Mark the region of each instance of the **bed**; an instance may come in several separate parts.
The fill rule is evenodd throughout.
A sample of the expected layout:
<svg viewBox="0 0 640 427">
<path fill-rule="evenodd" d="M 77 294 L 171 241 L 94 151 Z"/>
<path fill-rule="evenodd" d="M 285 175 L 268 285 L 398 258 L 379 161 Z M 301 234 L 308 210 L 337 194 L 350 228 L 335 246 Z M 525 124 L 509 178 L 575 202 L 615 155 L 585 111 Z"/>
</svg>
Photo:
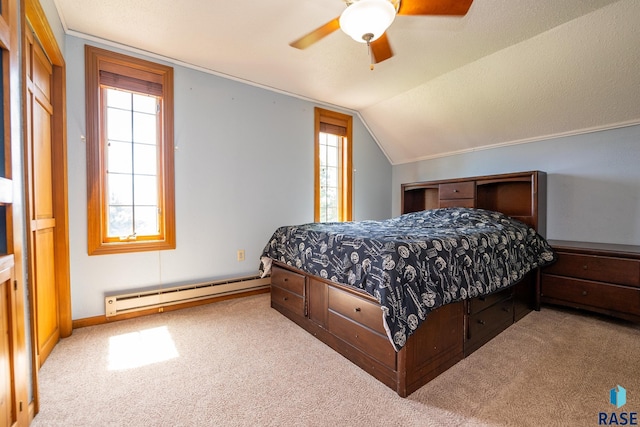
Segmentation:
<svg viewBox="0 0 640 427">
<path fill-rule="evenodd" d="M 540 232 L 543 222 L 540 211 L 544 182 L 544 173 L 531 172 L 407 184 L 402 186 L 402 215 L 388 220 L 322 224 L 316 223 L 279 227 L 265 246 L 261 259 L 261 271 L 272 276 L 271 305 L 276 309 L 404 397 L 471 353 L 538 305 L 538 268 L 554 261 L 555 255 Z"/>
</svg>

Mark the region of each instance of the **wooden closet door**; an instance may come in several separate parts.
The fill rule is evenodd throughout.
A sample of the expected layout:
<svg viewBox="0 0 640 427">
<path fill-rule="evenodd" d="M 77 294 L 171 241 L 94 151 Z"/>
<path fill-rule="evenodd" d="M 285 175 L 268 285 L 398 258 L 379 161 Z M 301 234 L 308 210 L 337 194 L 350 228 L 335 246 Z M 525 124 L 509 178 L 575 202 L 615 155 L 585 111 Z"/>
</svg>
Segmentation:
<svg viewBox="0 0 640 427">
<path fill-rule="evenodd" d="M 52 125 L 53 107 L 51 102 L 52 80 L 52 65 L 42 49 L 32 35 L 28 35 L 26 44 L 27 64 L 26 80 L 28 97 L 27 101 L 28 145 L 27 161 L 29 173 L 30 215 L 30 236 L 31 274 L 35 320 L 35 329 L 38 359 L 37 363 L 40 367 L 60 338 L 58 307 L 58 293 L 55 278 L 55 233 L 56 221 L 54 215 L 52 169 Z"/>
</svg>

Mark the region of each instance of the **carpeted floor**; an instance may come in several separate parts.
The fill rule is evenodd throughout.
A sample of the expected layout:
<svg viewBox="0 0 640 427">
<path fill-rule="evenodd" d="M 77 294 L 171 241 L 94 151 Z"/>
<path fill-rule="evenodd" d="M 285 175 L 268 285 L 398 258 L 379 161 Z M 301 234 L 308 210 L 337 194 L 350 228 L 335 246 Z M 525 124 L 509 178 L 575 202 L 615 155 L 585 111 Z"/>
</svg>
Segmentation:
<svg viewBox="0 0 640 427">
<path fill-rule="evenodd" d="M 404 399 L 269 307 L 269 293 L 204 306 L 76 330 L 56 347 L 40 371 L 40 410 L 32 426 L 399 426 L 598 426 L 598 412 L 640 411 L 640 325 L 548 307 L 532 313 L 448 371 Z M 617 385 L 627 388 L 627 404 L 619 409 L 609 403 L 609 390 Z"/>
</svg>

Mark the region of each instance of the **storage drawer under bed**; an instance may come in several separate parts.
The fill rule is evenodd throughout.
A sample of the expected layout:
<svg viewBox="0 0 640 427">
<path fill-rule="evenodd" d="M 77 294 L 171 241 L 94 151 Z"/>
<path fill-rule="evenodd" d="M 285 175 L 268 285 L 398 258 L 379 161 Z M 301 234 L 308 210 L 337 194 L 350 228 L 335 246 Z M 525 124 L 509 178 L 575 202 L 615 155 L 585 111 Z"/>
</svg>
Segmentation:
<svg viewBox="0 0 640 427">
<path fill-rule="evenodd" d="M 277 286 L 272 286 L 271 291 L 271 306 L 280 306 L 300 316 L 305 316 L 305 311 L 304 298 L 300 295 L 288 291 Z"/>
<path fill-rule="evenodd" d="M 271 285 L 281 288 L 293 293 L 303 296 L 305 288 L 305 278 L 303 275 L 275 266 L 273 266 L 271 274 Z"/>
<path fill-rule="evenodd" d="M 476 350 L 509 326 L 514 322 L 514 307 L 513 298 L 511 296 L 501 301 L 497 302 L 481 311 L 468 315 L 467 338 L 465 342 L 465 356 L 470 354 Z"/>
<path fill-rule="evenodd" d="M 396 354 L 386 334 L 382 318 L 383 313 L 380 305 L 361 297 L 334 287 L 328 286 L 328 308 L 327 325 L 330 332 L 349 344 L 368 354 L 389 368 L 396 369 Z"/>
<path fill-rule="evenodd" d="M 329 286 L 328 293 L 328 309 L 332 311 L 363 325 L 378 333 L 386 336 L 386 332 L 383 325 L 383 312 L 380 305 L 345 291 Z"/>
<path fill-rule="evenodd" d="M 276 266 L 273 266 L 271 274 L 271 304 L 274 308 L 281 307 L 295 314 L 302 316 L 306 316 L 305 303 L 305 276 Z"/>
</svg>

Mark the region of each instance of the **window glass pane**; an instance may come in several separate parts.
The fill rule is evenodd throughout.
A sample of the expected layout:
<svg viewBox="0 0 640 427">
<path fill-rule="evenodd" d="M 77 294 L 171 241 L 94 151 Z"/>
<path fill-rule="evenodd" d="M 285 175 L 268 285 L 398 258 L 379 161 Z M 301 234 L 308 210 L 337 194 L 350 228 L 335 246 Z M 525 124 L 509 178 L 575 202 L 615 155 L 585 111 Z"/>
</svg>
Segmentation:
<svg viewBox="0 0 640 427">
<path fill-rule="evenodd" d="M 128 110 L 130 110 L 132 105 L 132 97 L 130 92 L 112 89 L 107 89 L 107 106 L 110 107 Z"/>
<path fill-rule="evenodd" d="M 135 175 L 134 180 L 134 198 L 136 206 L 146 205 L 157 206 L 158 198 L 157 191 L 157 179 L 155 176 Z"/>
<path fill-rule="evenodd" d="M 154 145 L 138 144 L 134 144 L 134 168 L 136 174 L 149 175 L 157 175 L 157 147 Z"/>
<path fill-rule="evenodd" d="M 339 192 L 337 187 L 321 187 L 321 193 L 320 197 L 321 205 L 321 221 L 338 222 L 338 196 Z"/>
<path fill-rule="evenodd" d="M 339 176 L 338 173 L 338 169 L 334 167 L 327 167 L 326 170 L 326 184 L 327 186 L 338 187 L 338 180 Z"/>
<path fill-rule="evenodd" d="M 108 173 L 108 184 L 109 205 L 133 205 L 132 180 L 132 175 Z"/>
<path fill-rule="evenodd" d="M 109 141 L 107 149 L 107 160 L 108 158 L 107 168 L 108 172 L 115 173 L 132 173 L 132 160 L 131 156 L 132 144 L 128 142 Z"/>
<path fill-rule="evenodd" d="M 319 207 L 320 217 L 319 221 L 339 221 L 342 217 L 341 210 L 344 209 L 341 200 L 343 189 L 341 175 L 345 160 L 342 156 L 343 145 L 347 143 L 347 137 L 328 132 L 318 132 L 318 142 L 319 168 L 318 172 L 319 187 L 319 200 L 317 200 Z M 345 128 L 348 128 L 345 121 Z"/>
<path fill-rule="evenodd" d="M 320 158 L 320 165 L 327 165 L 337 167 L 339 159 L 339 149 L 338 151 L 340 137 L 331 134 L 321 133 L 320 136 L 319 152 Z"/>
<path fill-rule="evenodd" d="M 136 233 L 139 235 L 155 235 L 159 233 L 158 220 L 158 211 L 157 207 L 145 206 L 141 207 L 136 207 L 135 224 Z"/>
<path fill-rule="evenodd" d="M 338 222 L 338 210 L 336 206 L 327 206 L 326 211 L 326 222 Z"/>
<path fill-rule="evenodd" d="M 327 222 L 335 222 L 339 220 L 339 176 L 338 153 L 337 147 L 333 147 L 322 144 L 320 147 L 320 152 L 325 154 L 325 164 L 320 171 L 320 208 L 321 214 L 320 221 Z M 323 141 L 336 140 L 333 135 L 323 134 Z"/>
<path fill-rule="evenodd" d="M 113 108 L 107 108 L 107 136 L 108 140 L 132 141 L 132 113 L 129 111 Z"/>
<path fill-rule="evenodd" d="M 338 165 L 338 152 L 337 147 L 332 147 L 328 149 L 327 154 L 327 164 L 328 166 L 337 167 Z"/>
<path fill-rule="evenodd" d="M 109 202 L 108 237 L 128 236 L 134 234 L 138 236 L 159 234 L 158 195 L 158 161 L 156 97 L 141 95 L 121 90 L 108 89 L 107 128 L 109 143 L 107 148 L 108 170 L 108 188 Z"/>
<path fill-rule="evenodd" d="M 335 205 L 337 204 L 337 200 L 338 190 L 336 187 L 327 187 L 326 190 L 326 203 L 328 206 L 331 205 Z"/>
<path fill-rule="evenodd" d="M 137 94 L 133 94 L 133 110 L 139 112 L 147 113 L 155 115 L 157 110 L 157 98 L 152 96 Z"/>
<path fill-rule="evenodd" d="M 319 147 L 319 154 L 320 166 L 323 167 L 326 165 L 327 161 L 326 162 L 327 152 L 327 148 L 325 144 L 320 144 Z"/>
<path fill-rule="evenodd" d="M 133 234 L 133 208 L 130 206 L 111 206 L 109 209 L 108 236 L 111 237 L 116 237 L 129 236 Z"/>
<path fill-rule="evenodd" d="M 329 146 L 334 147 L 338 145 L 339 139 L 340 137 L 336 135 L 324 133 L 321 133 L 321 135 L 324 135 L 325 139 L 324 143 Z"/>
<path fill-rule="evenodd" d="M 156 135 L 157 123 L 155 114 L 151 114 L 135 112 L 133 114 L 134 125 L 133 132 L 134 142 L 140 143 L 153 144 L 157 144 Z"/>
</svg>

